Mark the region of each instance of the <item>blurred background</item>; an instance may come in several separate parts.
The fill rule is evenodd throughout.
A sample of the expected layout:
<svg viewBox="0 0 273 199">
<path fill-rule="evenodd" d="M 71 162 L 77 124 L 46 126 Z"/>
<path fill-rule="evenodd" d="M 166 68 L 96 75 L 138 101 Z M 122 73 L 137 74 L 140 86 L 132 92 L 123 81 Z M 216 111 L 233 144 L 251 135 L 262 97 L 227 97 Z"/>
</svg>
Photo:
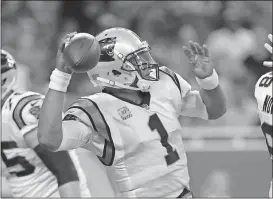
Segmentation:
<svg viewBox="0 0 273 199">
<path fill-rule="evenodd" d="M 166 66 L 178 73 L 191 84 L 194 89 L 199 89 L 187 60 L 182 51 L 182 46 L 187 45 L 189 40 L 207 44 L 217 71 L 228 102 L 228 110 L 225 116 L 216 121 L 204 121 L 193 118 L 181 118 L 181 122 L 184 127 L 184 138 L 187 151 L 192 190 L 197 197 L 268 197 L 269 184 L 272 168 L 264 139 L 259 125 L 254 94 L 254 87 L 256 82 L 261 75 L 270 70 L 263 66 L 262 62 L 270 59 L 269 53 L 262 47 L 267 40 L 267 35 L 272 32 L 272 2 L 266 1 L 139 1 L 1 1 L 1 16 L 2 20 L 1 37 L 2 48 L 13 54 L 18 63 L 18 88 L 46 94 L 50 75 L 55 66 L 55 56 L 59 40 L 64 34 L 75 31 L 80 32 L 87 32 L 94 35 L 107 28 L 114 27 L 125 27 L 134 31 L 151 45 L 153 58 L 161 64 Z M 112 192 L 103 168 L 98 162 L 95 156 L 84 150 L 79 150 L 83 166 L 88 176 L 90 186 L 94 196 L 111 196 Z M 72 79 L 67 96 L 66 107 L 78 97 L 98 92 L 98 89 L 93 87 L 86 74 L 75 74 Z"/>
</svg>

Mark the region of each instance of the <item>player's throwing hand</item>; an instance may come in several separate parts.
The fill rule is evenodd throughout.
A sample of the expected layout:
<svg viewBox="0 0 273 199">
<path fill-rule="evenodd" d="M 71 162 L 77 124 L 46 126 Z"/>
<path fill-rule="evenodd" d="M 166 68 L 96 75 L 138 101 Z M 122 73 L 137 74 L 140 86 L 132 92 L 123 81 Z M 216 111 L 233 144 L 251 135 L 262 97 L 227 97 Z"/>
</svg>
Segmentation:
<svg viewBox="0 0 273 199">
<path fill-rule="evenodd" d="M 188 57 L 190 63 L 193 67 L 192 68 L 194 73 L 196 77 L 200 79 L 204 79 L 212 75 L 213 71 L 213 66 L 211 61 L 209 55 L 208 49 L 206 45 L 201 46 L 199 43 L 191 41 L 189 41 L 190 48 L 183 46 L 184 52 L 187 57 Z"/>
<path fill-rule="evenodd" d="M 265 43 L 264 46 L 271 54 L 271 60 L 273 58 L 272 55 L 272 46 L 271 46 L 267 43 Z M 263 65 L 269 67 L 273 67 L 273 62 L 271 61 L 265 61 L 264 60 Z M 269 34 L 268 37 L 271 43 L 273 42 L 273 39 L 272 36 L 273 38 L 272 34 Z"/>
<path fill-rule="evenodd" d="M 56 64 L 56 68 L 61 71 L 69 74 L 72 74 L 72 71 L 67 67 L 63 57 L 63 50 L 65 46 L 65 45 L 73 36 L 77 34 L 77 32 L 71 32 L 73 33 L 66 34 L 62 39 L 58 48 Z"/>
</svg>

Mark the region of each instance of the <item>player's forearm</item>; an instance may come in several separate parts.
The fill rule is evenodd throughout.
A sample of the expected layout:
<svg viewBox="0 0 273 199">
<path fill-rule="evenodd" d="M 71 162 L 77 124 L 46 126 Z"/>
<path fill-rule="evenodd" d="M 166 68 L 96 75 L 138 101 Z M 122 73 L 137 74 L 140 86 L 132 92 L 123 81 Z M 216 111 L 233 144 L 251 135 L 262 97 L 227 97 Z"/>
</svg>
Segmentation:
<svg viewBox="0 0 273 199">
<path fill-rule="evenodd" d="M 200 92 L 201 97 L 206 107 L 208 115 L 208 119 L 213 120 L 217 119 L 224 115 L 224 114 L 226 111 L 226 99 L 220 85 L 218 85 L 215 89 L 209 90 L 201 89 Z"/>
<path fill-rule="evenodd" d="M 69 182 L 60 186 L 59 185 L 59 189 L 60 197 L 81 197 L 80 186 L 80 185 L 79 181 L 73 181 Z"/>
<path fill-rule="evenodd" d="M 53 151 L 57 150 L 60 145 L 62 141 L 63 134 L 62 129 L 62 113 L 65 93 L 49 89 L 47 93 L 41 109 L 38 128 L 38 135 L 39 143 L 48 149 Z"/>
</svg>

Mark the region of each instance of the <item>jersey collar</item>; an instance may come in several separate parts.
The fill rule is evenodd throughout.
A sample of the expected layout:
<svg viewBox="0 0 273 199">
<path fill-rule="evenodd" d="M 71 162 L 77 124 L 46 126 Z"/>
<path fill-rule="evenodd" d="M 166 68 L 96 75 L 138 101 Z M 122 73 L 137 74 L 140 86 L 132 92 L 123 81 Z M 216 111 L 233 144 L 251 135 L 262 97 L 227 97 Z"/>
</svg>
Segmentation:
<svg viewBox="0 0 273 199">
<path fill-rule="evenodd" d="M 121 98 L 117 96 L 112 93 L 106 91 L 108 90 L 104 89 L 101 91 L 104 93 L 106 93 L 113 96 L 114 97 L 126 102 L 134 105 L 142 107 L 149 106 L 150 104 L 151 97 L 150 92 L 141 92 L 142 98 L 142 102 L 139 104 L 136 103 L 126 99 L 122 98 Z"/>
</svg>

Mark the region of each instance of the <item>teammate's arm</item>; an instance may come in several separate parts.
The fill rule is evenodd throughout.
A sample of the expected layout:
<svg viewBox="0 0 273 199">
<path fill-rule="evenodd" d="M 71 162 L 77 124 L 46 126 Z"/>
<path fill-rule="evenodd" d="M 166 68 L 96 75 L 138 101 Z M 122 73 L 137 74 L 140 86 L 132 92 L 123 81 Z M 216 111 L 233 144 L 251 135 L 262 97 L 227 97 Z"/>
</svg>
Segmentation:
<svg viewBox="0 0 273 199">
<path fill-rule="evenodd" d="M 14 118 L 18 125 L 23 124 L 20 126 L 20 133 L 22 134 L 27 145 L 35 151 L 38 156 L 52 173 L 56 177 L 59 189 L 60 197 L 80 197 L 80 186 L 78 174 L 73 162 L 68 152 L 64 151 L 54 153 L 41 146 L 38 141 L 37 134 L 38 119 L 41 107 L 43 101 L 42 96 L 36 95 L 35 94 L 35 98 L 31 95 L 24 98 L 20 101 L 15 108 L 14 114 Z M 19 111 L 17 111 L 19 107 L 23 108 Z"/>
</svg>

